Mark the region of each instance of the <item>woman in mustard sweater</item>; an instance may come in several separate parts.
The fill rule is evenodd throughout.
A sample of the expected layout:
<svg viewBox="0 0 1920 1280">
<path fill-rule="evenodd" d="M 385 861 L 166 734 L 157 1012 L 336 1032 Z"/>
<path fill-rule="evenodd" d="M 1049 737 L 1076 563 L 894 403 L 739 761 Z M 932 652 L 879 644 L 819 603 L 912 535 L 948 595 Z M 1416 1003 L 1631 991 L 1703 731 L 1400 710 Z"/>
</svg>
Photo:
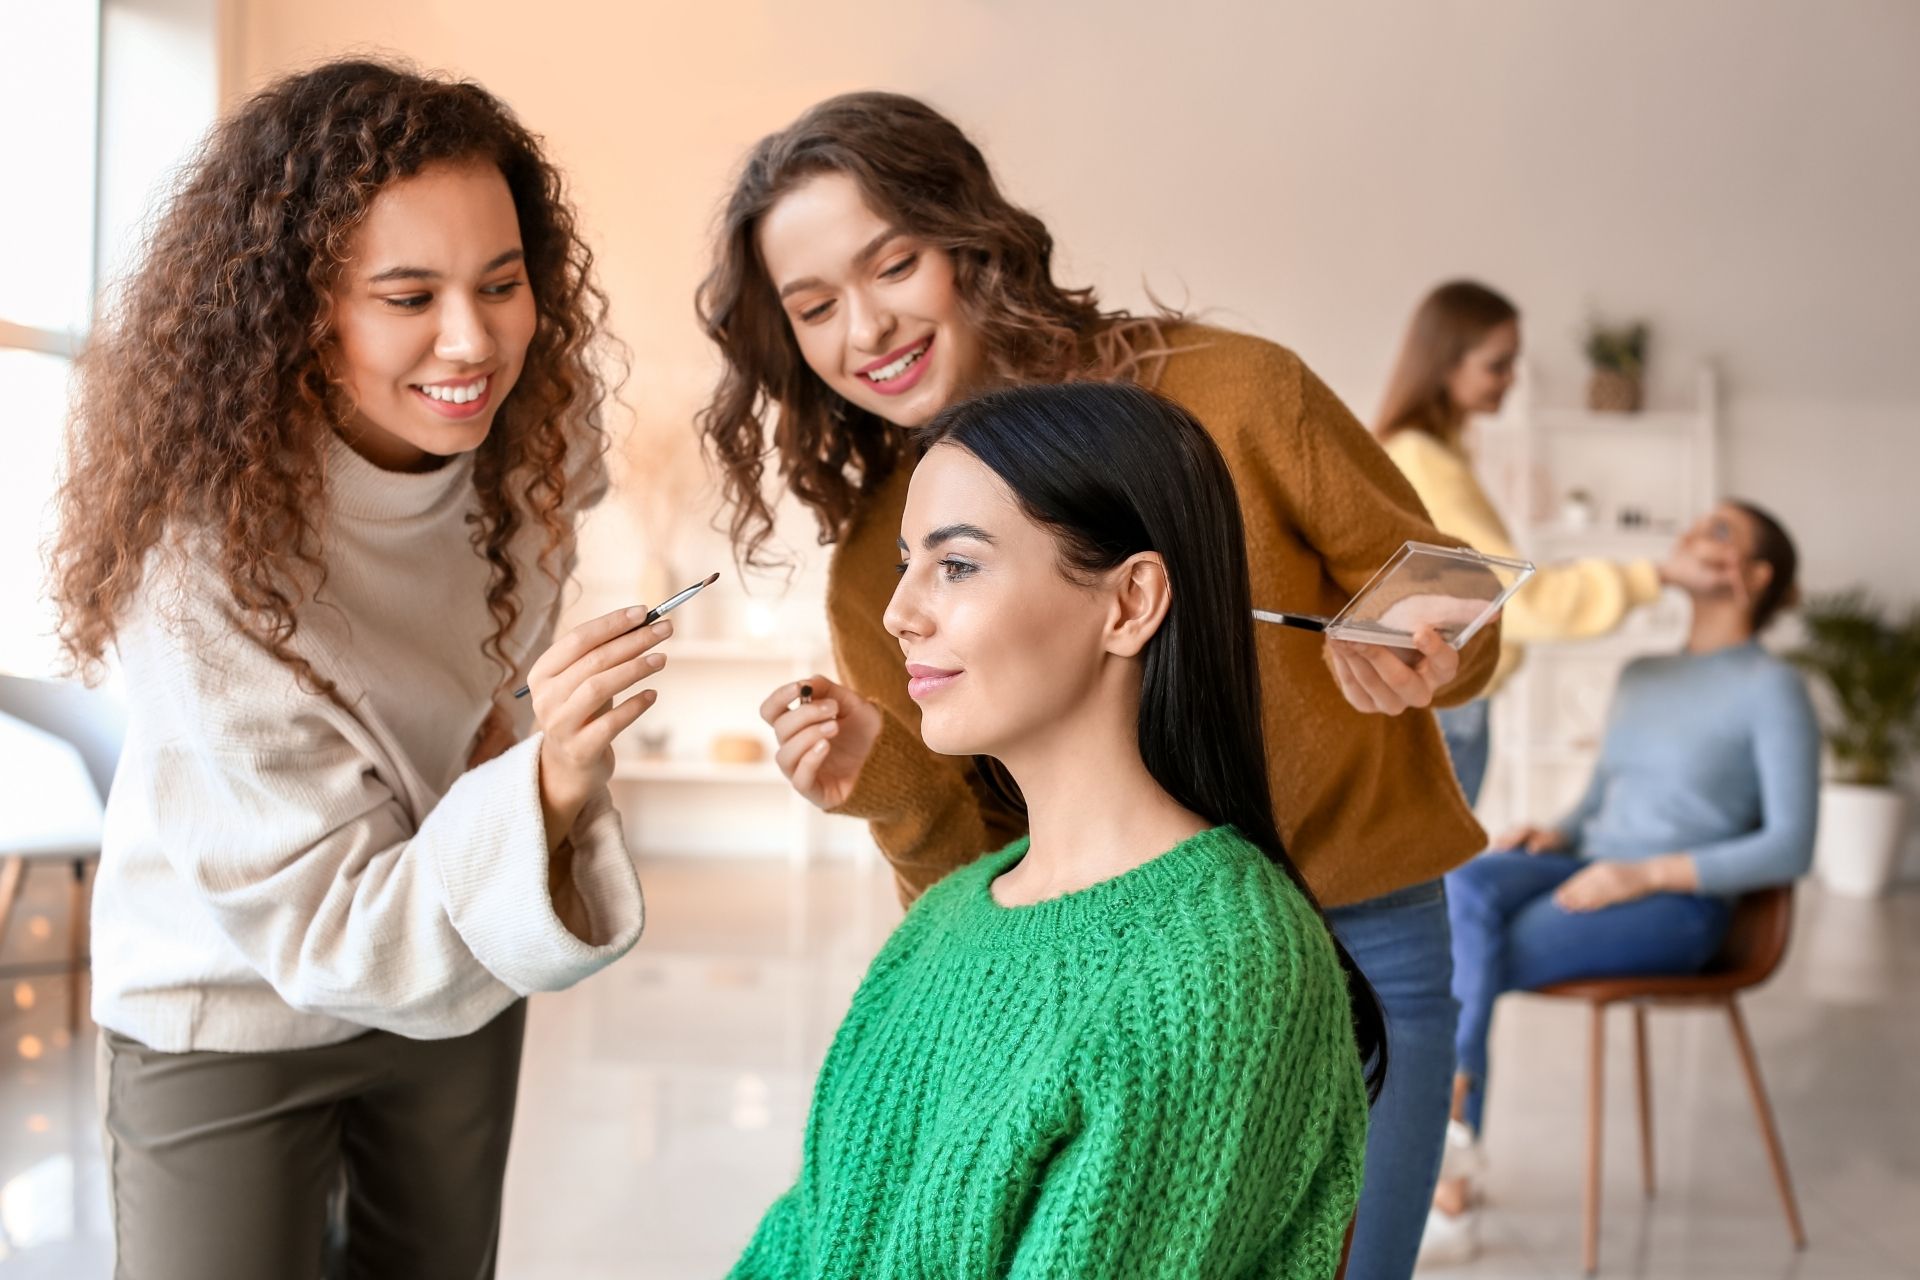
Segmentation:
<svg viewBox="0 0 1920 1280">
<path fill-rule="evenodd" d="M 824 101 L 752 149 L 727 204 L 698 308 L 726 363 L 701 425 L 735 505 L 735 546 L 751 561 L 771 526 L 765 471 L 770 454 L 788 491 L 816 514 L 822 542 L 834 544 L 827 604 L 843 685 L 815 677 L 816 701 L 801 715 L 771 704 L 781 769 L 820 808 L 866 818 L 908 898 L 1027 830 L 1026 816 L 1004 804 L 968 758 L 937 755 L 920 741 L 920 709 L 907 694 L 900 646 L 881 621 L 895 583 L 896 541 L 918 452 L 911 433 L 956 401 L 987 386 L 1094 378 L 1147 384 L 1195 415 L 1222 451 L 1239 492 L 1257 604 L 1332 614 L 1407 540 L 1454 542 L 1428 522 L 1410 486 L 1344 406 L 1292 352 L 1257 338 L 1180 321 L 1102 311 L 1092 292 L 1055 283 L 1047 227 L 1004 197 L 978 148 L 949 120 L 911 97 L 859 92 Z M 1471 699 L 1493 670 L 1498 640 L 1483 635 L 1457 655 L 1433 637 L 1414 666 L 1375 646 L 1334 646 L 1306 633 L 1265 626 L 1256 634 L 1274 821 L 1287 847 L 1385 1007 L 1397 1069 L 1372 1114 L 1368 1168 L 1350 1273 L 1354 1280 L 1404 1280 L 1411 1271 L 1444 1140 L 1455 1011 L 1446 976 L 1449 945 L 1440 875 L 1484 846 L 1485 837 L 1461 798 L 1429 707 Z"/>
<path fill-rule="evenodd" d="M 1485 553 L 1511 557 L 1519 554 L 1506 526 L 1476 476 L 1462 437 L 1469 415 L 1497 413 L 1513 383 L 1521 344 L 1519 313 L 1510 301 L 1485 285 L 1463 280 L 1442 284 L 1423 299 L 1410 322 L 1375 429 L 1386 451 L 1410 481 L 1437 527 Z M 1732 563 L 1703 560 L 1683 540 L 1665 562 L 1585 559 L 1541 567 L 1505 608 L 1498 666 L 1479 698 L 1439 712 L 1440 725 L 1468 804 L 1477 803 L 1490 755 L 1489 698 L 1519 666 L 1525 641 L 1588 639 L 1615 630 L 1633 608 L 1654 602 L 1666 584 L 1708 590 L 1723 584 Z"/>
<path fill-rule="evenodd" d="M 1087 383 L 998 391 L 945 412 L 928 430 L 897 535 L 897 583 L 884 622 L 907 658 L 899 679 L 919 706 L 925 746 L 947 757 L 985 758 L 1032 833 L 948 876 L 916 902 L 859 987 L 819 1076 L 797 1183 L 768 1213 L 733 1274 L 743 1280 L 876 1280 L 920 1276 L 1331 1278 L 1359 1192 L 1368 1105 L 1362 1059 L 1384 1070 L 1381 1015 L 1369 989 L 1331 938 L 1271 819 L 1245 544 L 1231 478 L 1217 448 L 1189 414 L 1137 387 Z M 775 718 L 803 713 L 795 683 L 775 692 Z"/>
</svg>

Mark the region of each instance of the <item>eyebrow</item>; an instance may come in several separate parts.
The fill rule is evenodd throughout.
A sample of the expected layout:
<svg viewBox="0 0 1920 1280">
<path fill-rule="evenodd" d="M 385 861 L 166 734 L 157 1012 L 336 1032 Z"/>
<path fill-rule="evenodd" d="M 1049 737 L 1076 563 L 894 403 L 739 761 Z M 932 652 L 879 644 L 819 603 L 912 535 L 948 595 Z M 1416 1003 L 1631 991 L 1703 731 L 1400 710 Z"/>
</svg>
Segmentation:
<svg viewBox="0 0 1920 1280">
<path fill-rule="evenodd" d="M 994 536 L 978 526 L 967 523 L 956 523 L 935 528 L 922 539 L 922 550 L 931 551 L 945 542 L 958 539 L 970 539 L 992 545 L 996 542 Z M 905 539 L 901 538 L 897 540 L 898 549 L 903 552 L 911 550 Z"/>
<path fill-rule="evenodd" d="M 853 256 L 853 266 L 860 267 L 866 265 L 892 240 L 906 234 L 899 227 L 889 226 L 870 241 Z M 793 280 L 780 288 L 779 297 L 783 300 L 792 294 L 803 290 L 822 286 L 824 282 L 819 277 L 809 276 Z"/>
<path fill-rule="evenodd" d="M 370 276 L 367 283 L 376 284 L 405 279 L 436 280 L 441 279 L 441 273 L 423 267 L 405 266 L 395 266 Z M 514 248 L 503 252 L 485 264 L 480 274 L 485 275 L 514 262 L 524 261 L 524 249 Z"/>
</svg>

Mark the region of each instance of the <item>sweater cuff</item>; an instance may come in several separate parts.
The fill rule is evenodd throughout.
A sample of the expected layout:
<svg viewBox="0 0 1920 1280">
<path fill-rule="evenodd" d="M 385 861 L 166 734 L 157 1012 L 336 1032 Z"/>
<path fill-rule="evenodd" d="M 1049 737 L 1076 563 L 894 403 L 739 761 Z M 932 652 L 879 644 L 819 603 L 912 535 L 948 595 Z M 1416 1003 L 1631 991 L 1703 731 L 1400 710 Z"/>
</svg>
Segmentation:
<svg viewBox="0 0 1920 1280">
<path fill-rule="evenodd" d="M 1644 606 L 1658 599 L 1663 589 L 1657 565 L 1651 560 L 1642 559 L 1630 562 L 1626 567 L 1625 576 L 1628 599 L 1631 606 Z"/>
<path fill-rule="evenodd" d="M 923 789 L 916 787 L 912 770 L 906 763 L 927 754 L 927 749 L 917 735 L 910 735 L 898 719 L 882 707 L 882 728 L 847 800 L 827 812 L 877 822 L 895 821 L 911 811 L 916 802 L 924 806 L 927 800 Z"/>
<path fill-rule="evenodd" d="M 537 734 L 458 779 L 421 830 L 424 837 L 442 814 L 456 819 L 451 839 L 427 841 L 445 889 L 448 918 L 478 961 L 516 994 L 563 989 L 598 971 L 630 949 L 641 933 L 642 911 L 638 881 L 611 801 L 598 796 L 583 810 L 573 829 L 575 883 L 597 935 L 608 940 L 596 946 L 575 936 L 555 914 L 548 888 L 549 855 L 539 793 L 539 751 L 542 735 Z"/>
</svg>

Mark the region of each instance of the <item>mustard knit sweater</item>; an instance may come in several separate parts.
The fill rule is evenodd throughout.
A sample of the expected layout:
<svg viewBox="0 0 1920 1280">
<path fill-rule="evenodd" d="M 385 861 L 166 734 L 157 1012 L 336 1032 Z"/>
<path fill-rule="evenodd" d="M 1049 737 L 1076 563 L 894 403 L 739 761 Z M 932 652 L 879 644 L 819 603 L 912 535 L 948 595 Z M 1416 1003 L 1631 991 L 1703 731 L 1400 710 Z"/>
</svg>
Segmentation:
<svg viewBox="0 0 1920 1280">
<path fill-rule="evenodd" d="M 1290 351 L 1258 338 L 1191 324 L 1167 325 L 1168 358 L 1154 388 L 1190 410 L 1220 446 L 1236 483 L 1246 528 L 1254 604 L 1274 610 L 1332 615 L 1408 540 L 1462 545 L 1433 526 L 1404 476 L 1334 394 Z M 1486 840 L 1460 793 L 1434 718 L 1424 710 L 1391 717 L 1354 711 L 1325 665 L 1321 636 L 1262 624 L 1256 630 L 1274 817 L 1292 858 L 1326 907 L 1352 903 L 1436 877 L 1484 848 Z M 904 466 L 877 491 L 834 548 L 827 604 L 841 677 L 883 711 L 882 733 L 841 812 L 866 819 L 909 900 L 951 870 L 1024 834 L 1024 820 L 991 797 L 970 760 L 935 755 L 920 740 L 918 707 L 908 695 L 902 650 L 881 619 L 897 582 L 897 547 L 911 471 Z M 1468 702 L 1484 688 L 1498 657 L 1497 627 L 1482 632 L 1463 651 L 1461 673 L 1438 700 L 1443 706 Z"/>
<path fill-rule="evenodd" d="M 882 950 L 856 994 L 818 1078 L 797 1184 L 770 1209 L 732 1275 L 742 1280 L 890 1280 L 897 1277 L 1277 1277 L 1324 1280 L 1334 1275 L 1361 1181 L 1368 1111 L 1342 974 L 1323 924 L 1285 875 L 1231 828 L 1214 828 L 1124 875 L 1034 906 L 1003 908 L 991 898 L 990 882 L 1026 853 L 1024 841 L 953 874 L 921 899 Z"/>
<path fill-rule="evenodd" d="M 1504 609 L 1500 662 L 1485 692 L 1489 697 L 1519 666 L 1524 654 L 1523 641 L 1587 639 L 1614 631 L 1633 608 L 1653 602 L 1662 591 L 1657 567 L 1648 559 L 1620 563 L 1599 559 L 1583 559 L 1538 568 Z M 1407 477 L 1438 527 L 1483 553 L 1507 557 L 1519 556 L 1508 530 L 1475 475 L 1468 454 L 1422 430 L 1406 429 L 1393 434 L 1384 449 Z"/>
</svg>

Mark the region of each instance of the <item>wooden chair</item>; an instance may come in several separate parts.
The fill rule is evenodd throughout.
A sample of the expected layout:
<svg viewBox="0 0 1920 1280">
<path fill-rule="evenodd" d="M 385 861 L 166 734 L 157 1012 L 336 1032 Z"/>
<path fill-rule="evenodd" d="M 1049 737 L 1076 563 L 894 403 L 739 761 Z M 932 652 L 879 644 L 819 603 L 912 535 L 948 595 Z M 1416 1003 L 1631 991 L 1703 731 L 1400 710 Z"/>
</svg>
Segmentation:
<svg viewBox="0 0 1920 1280">
<path fill-rule="evenodd" d="M 1716 956 L 1699 975 L 1653 976 L 1568 981 L 1537 989 L 1534 994 L 1589 1002 L 1591 1019 L 1586 1173 L 1584 1188 L 1584 1267 L 1589 1276 L 1597 1271 L 1602 1153 L 1606 1011 L 1615 1003 L 1633 1006 L 1637 1094 L 1644 1189 L 1649 1198 L 1655 1191 L 1653 1127 L 1646 1041 L 1646 1010 L 1653 1006 L 1717 1005 L 1726 1011 L 1795 1249 L 1804 1249 L 1807 1243 L 1785 1156 L 1737 996 L 1769 979 L 1783 957 L 1792 924 L 1792 888 L 1787 885 L 1746 894 L 1736 901 L 1728 932 Z"/>
</svg>

